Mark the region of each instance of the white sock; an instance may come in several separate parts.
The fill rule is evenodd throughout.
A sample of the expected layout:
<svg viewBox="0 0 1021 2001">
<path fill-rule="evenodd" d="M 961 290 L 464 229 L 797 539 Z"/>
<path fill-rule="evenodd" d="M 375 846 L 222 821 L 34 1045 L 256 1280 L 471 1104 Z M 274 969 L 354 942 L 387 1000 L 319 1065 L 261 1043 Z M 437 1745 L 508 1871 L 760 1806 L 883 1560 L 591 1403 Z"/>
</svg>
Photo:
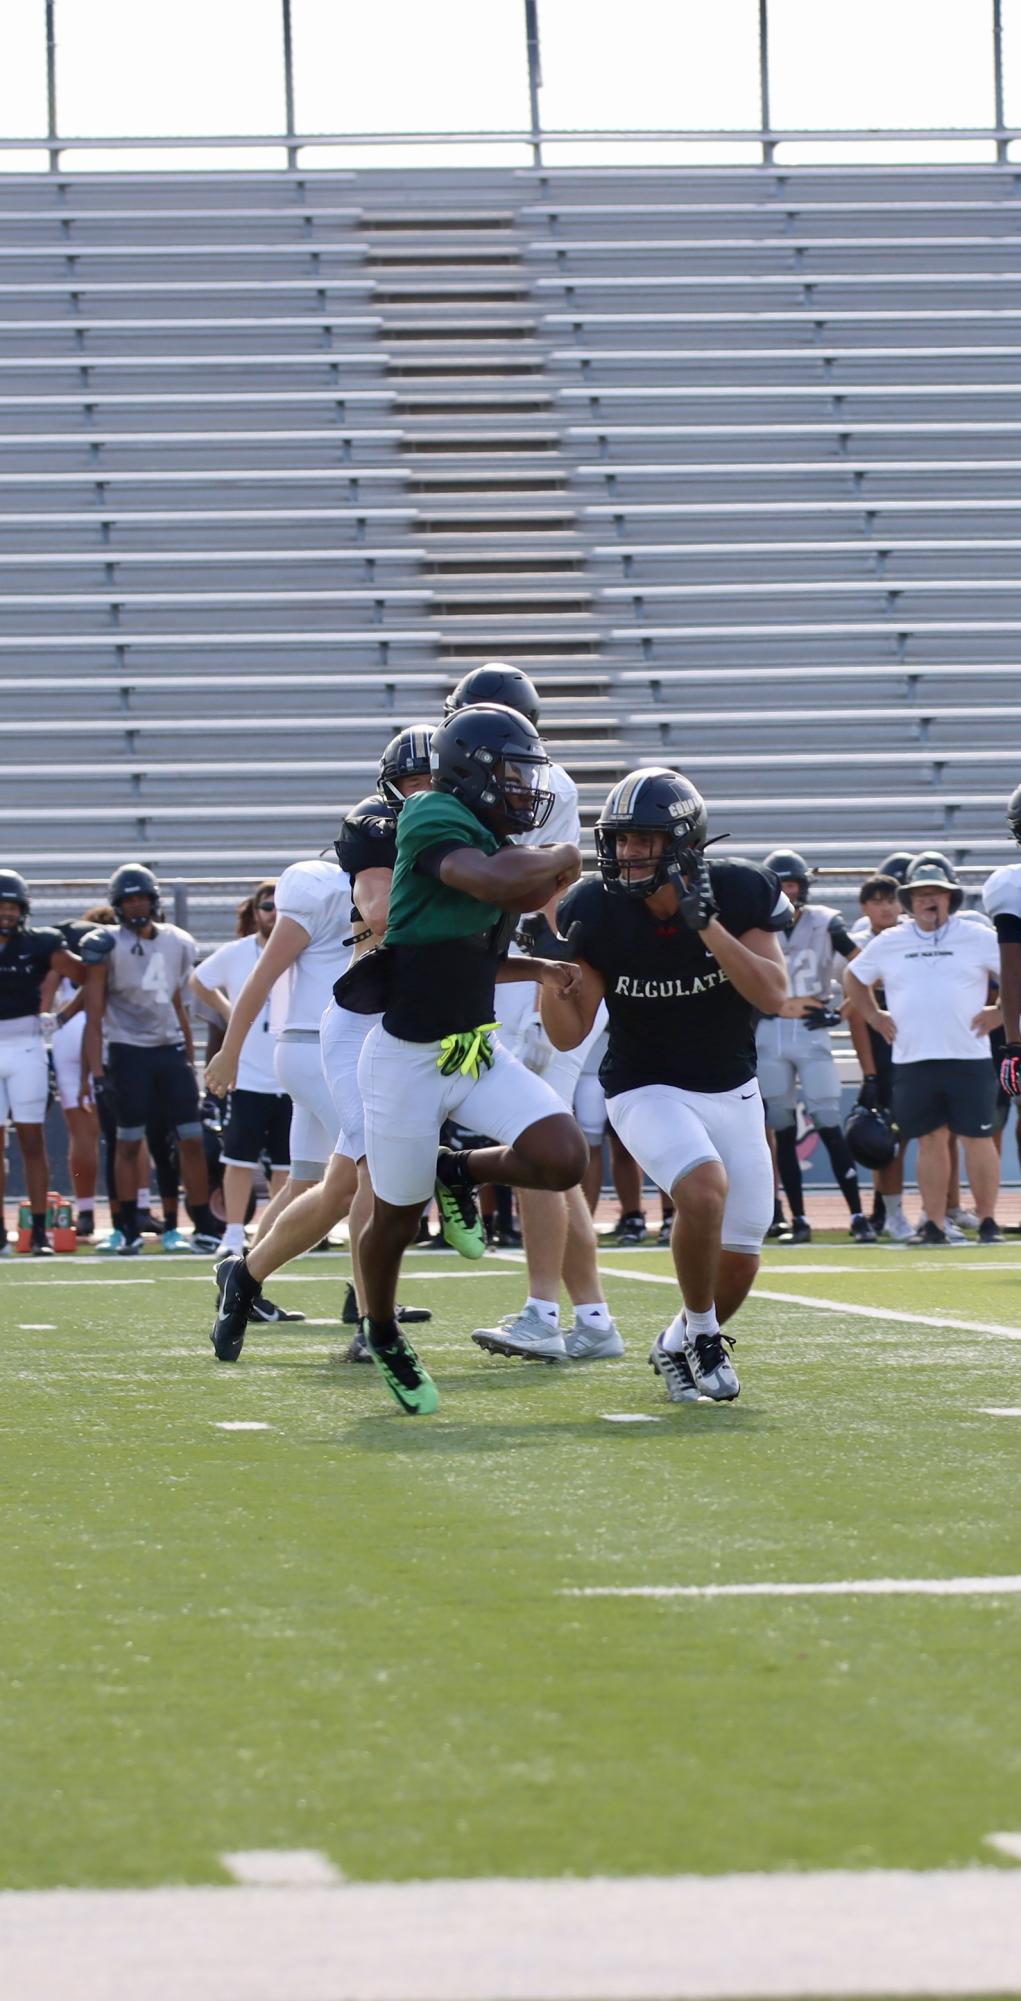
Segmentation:
<svg viewBox="0 0 1021 2001">
<path fill-rule="evenodd" d="M 228 1223 L 224 1232 L 222 1242 L 224 1249 L 232 1253 L 239 1254 L 243 1251 L 245 1246 L 244 1227 L 242 1223 L 232 1224 Z"/>
<path fill-rule="evenodd" d="M 529 1296 L 526 1301 L 526 1310 L 530 1308 L 545 1321 L 548 1326 L 554 1329 L 559 1329 L 559 1306 L 557 1302 Z"/>
<path fill-rule="evenodd" d="M 718 1332 L 719 1325 L 714 1305 L 708 1311 L 701 1313 L 682 1308 L 664 1334 L 663 1341 L 665 1348 L 670 1352 L 678 1352 L 698 1336 Z"/>
<path fill-rule="evenodd" d="M 608 1307 L 604 1301 L 598 1301 L 590 1304 L 578 1305 L 574 1309 L 576 1322 L 590 1328 L 608 1332 L 612 1323 Z"/>
<path fill-rule="evenodd" d="M 151 1208 L 151 1192 L 147 1187 L 139 1190 L 136 1199 L 136 1206 L 139 1211 L 149 1212 Z"/>
</svg>

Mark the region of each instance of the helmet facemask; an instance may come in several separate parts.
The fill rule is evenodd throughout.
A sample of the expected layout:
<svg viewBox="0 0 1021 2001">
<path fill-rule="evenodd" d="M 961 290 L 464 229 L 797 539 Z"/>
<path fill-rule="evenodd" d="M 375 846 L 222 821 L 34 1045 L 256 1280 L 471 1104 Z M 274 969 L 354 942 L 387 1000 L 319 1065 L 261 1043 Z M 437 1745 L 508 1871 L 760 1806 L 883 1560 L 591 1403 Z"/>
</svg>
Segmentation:
<svg viewBox="0 0 1021 2001">
<path fill-rule="evenodd" d="M 493 762 L 490 780 L 480 798 L 479 804 L 484 818 L 500 820 L 509 833 L 525 833 L 542 828 L 548 820 L 554 804 L 554 791 L 543 781 L 549 777 L 549 760 L 544 757 L 529 757 L 518 753 L 497 757 Z M 480 749 L 474 754 L 478 762 L 485 762 L 487 753 Z"/>
<path fill-rule="evenodd" d="M 623 826 L 596 826 L 595 839 L 598 862 L 604 882 L 611 891 L 641 900 L 649 899 L 660 888 L 682 877 L 687 882 L 695 873 L 701 849 L 690 842 L 688 829 L 672 835 L 664 832 L 662 827 Z M 663 841 L 661 853 L 621 860 L 618 855 L 617 846 L 620 835 L 645 836 L 650 845 L 657 837 Z"/>
<path fill-rule="evenodd" d="M 25 925 L 26 913 L 20 901 L 13 898 L 0 896 L 0 938 L 5 939 L 11 938 Z"/>
</svg>

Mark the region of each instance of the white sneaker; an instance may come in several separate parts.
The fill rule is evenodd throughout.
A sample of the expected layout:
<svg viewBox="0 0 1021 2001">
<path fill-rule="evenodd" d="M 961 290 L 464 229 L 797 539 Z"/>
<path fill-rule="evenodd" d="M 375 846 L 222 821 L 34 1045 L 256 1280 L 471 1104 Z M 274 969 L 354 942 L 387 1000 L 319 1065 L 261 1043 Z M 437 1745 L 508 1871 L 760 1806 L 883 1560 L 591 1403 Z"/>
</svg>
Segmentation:
<svg viewBox="0 0 1021 2001">
<path fill-rule="evenodd" d="M 692 1402 L 704 1397 L 714 1401 L 734 1401 L 740 1393 L 740 1384 L 720 1332 L 698 1336 L 681 1351 L 666 1350 L 663 1335 L 658 1337 L 649 1355 L 649 1361 L 663 1380 L 671 1402 Z"/>
<path fill-rule="evenodd" d="M 952 1221 L 948 1212 L 944 1227 L 944 1233 L 949 1244 L 959 1247 L 968 1243 L 968 1237 L 964 1229 Z"/>
<path fill-rule="evenodd" d="M 961 1207 L 947 1210 L 947 1224 L 953 1224 L 959 1231 L 977 1233 L 979 1226 L 979 1219 L 976 1213 Z"/>
<path fill-rule="evenodd" d="M 915 1235 L 915 1226 L 911 1224 L 902 1211 L 894 1212 L 888 1211 L 884 1228 L 885 1233 L 891 1240 L 901 1243 L 911 1242 Z"/>
<path fill-rule="evenodd" d="M 556 1360 L 567 1360 L 568 1354 L 563 1335 L 532 1308 L 526 1306 L 517 1314 L 506 1315 L 498 1327 L 475 1330 L 470 1338 L 483 1350 L 513 1358 Z"/>
<path fill-rule="evenodd" d="M 673 1403 L 688 1403 L 698 1401 L 699 1393 L 689 1362 L 687 1350 L 673 1351 L 667 1350 L 664 1345 L 664 1336 L 661 1332 L 654 1341 L 648 1357 L 649 1364 L 661 1378 L 669 1400 Z"/>
<path fill-rule="evenodd" d="M 576 1321 L 565 1337 L 566 1354 L 572 1359 L 579 1360 L 607 1359 L 622 1356 L 625 1351 L 625 1345 L 616 1324 L 611 1321 L 609 1328 L 596 1328 Z"/>
</svg>

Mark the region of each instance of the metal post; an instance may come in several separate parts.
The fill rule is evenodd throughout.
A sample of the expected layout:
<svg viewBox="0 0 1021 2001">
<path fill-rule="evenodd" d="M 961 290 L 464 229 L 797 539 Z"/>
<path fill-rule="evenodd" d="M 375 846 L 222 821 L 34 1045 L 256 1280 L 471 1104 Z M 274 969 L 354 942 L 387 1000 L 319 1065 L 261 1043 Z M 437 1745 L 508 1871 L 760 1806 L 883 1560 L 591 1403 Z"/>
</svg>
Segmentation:
<svg viewBox="0 0 1021 2001">
<path fill-rule="evenodd" d="M 45 9 L 47 114 L 47 136 L 52 140 L 56 138 L 57 132 L 56 95 L 56 69 L 55 0 L 46 0 Z M 56 172 L 59 165 L 59 149 L 51 147 L 49 153 L 49 171 Z"/>
<path fill-rule="evenodd" d="M 295 132 L 295 116 L 291 0 L 282 0 L 283 55 L 284 61 L 285 130 L 289 136 Z M 297 164 L 297 149 L 289 145 L 287 149 L 287 168 L 295 168 Z"/>
<path fill-rule="evenodd" d="M 542 166 L 541 121 L 540 117 L 539 96 L 542 81 L 538 13 L 538 0 L 524 0 L 528 71 L 530 115 L 533 165 Z"/>
<path fill-rule="evenodd" d="M 999 135 L 1004 125 L 1004 89 L 1002 27 L 1002 0 L 992 0 L 993 75 L 994 85 L 994 121 Z M 1008 157 L 1008 141 L 998 136 L 996 140 L 996 160 L 1004 163 Z"/>
<path fill-rule="evenodd" d="M 768 0 L 759 0 L 758 9 L 759 73 L 760 97 L 760 126 L 763 134 L 768 134 L 771 128 L 769 83 L 768 10 Z M 764 136 L 762 144 L 763 163 L 768 165 L 773 162 L 775 148 L 772 139 Z"/>
</svg>

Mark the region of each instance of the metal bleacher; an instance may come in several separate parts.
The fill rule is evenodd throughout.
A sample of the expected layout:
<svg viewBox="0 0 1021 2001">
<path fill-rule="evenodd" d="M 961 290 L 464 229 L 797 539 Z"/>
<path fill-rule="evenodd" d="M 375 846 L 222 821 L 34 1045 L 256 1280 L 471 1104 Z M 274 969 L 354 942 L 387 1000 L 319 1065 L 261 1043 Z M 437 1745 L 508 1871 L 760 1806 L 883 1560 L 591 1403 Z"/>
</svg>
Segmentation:
<svg viewBox="0 0 1021 2001">
<path fill-rule="evenodd" d="M 669 760 L 697 778 L 734 847 L 757 856 L 783 840 L 830 867 L 877 859 L 890 846 L 939 845 L 965 865 L 1006 858 L 1002 801 L 1018 780 L 1021 606 L 1021 166 L 796 167 L 9 174 L 0 179 L 0 702 L 7 747 L 0 848 L 34 880 L 98 880 L 128 854 L 193 885 L 189 918 L 201 936 L 220 934 L 232 877 L 243 884 L 327 843 L 344 806 L 368 789 L 381 744 L 404 721 L 435 715 L 452 682 L 481 659 L 510 657 L 540 681 L 549 744 L 579 780 L 587 825 L 612 780 L 637 762 Z"/>
</svg>

